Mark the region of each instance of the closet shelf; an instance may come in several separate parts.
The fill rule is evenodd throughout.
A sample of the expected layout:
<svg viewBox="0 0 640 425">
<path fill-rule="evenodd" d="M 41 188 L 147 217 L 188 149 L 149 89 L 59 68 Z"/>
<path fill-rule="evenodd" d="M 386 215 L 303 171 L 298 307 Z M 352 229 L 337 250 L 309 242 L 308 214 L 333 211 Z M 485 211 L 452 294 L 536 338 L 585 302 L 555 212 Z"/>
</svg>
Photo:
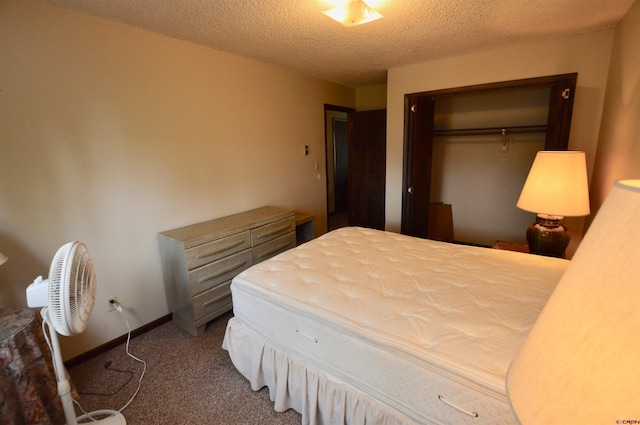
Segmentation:
<svg viewBox="0 0 640 425">
<path fill-rule="evenodd" d="M 438 130 L 433 131 L 433 136 L 472 136 L 495 135 L 510 134 L 541 133 L 547 132 L 547 125 L 534 125 L 532 126 L 520 126 L 504 127 L 482 128 L 460 129 Z"/>
</svg>

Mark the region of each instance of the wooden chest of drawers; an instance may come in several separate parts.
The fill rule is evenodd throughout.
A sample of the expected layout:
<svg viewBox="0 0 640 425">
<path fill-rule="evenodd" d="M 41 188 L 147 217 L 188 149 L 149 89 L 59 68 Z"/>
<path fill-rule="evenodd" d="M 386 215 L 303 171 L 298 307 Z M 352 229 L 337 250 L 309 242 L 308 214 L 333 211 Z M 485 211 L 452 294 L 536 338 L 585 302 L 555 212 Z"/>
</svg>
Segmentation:
<svg viewBox="0 0 640 425">
<path fill-rule="evenodd" d="M 293 211 L 274 207 L 264 207 L 234 215 L 163 232 L 158 235 L 165 287 L 168 302 L 174 322 L 195 336 L 202 334 L 208 321 L 232 309 L 230 287 L 231 279 L 247 268 L 286 250 L 296 246 L 296 224 Z"/>
</svg>

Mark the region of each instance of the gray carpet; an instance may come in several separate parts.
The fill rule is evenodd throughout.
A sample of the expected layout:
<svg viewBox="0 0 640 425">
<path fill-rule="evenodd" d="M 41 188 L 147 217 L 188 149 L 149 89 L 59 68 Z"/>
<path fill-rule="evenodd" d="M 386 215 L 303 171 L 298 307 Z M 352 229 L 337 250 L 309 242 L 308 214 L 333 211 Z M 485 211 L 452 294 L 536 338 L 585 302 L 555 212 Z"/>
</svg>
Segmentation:
<svg viewBox="0 0 640 425">
<path fill-rule="evenodd" d="M 170 322 L 168 322 L 130 341 L 130 353 L 147 362 L 147 370 L 137 397 L 123 412 L 128 425 L 147 424 L 301 424 L 301 416 L 293 410 L 281 413 L 275 412 L 266 387 L 256 393 L 252 391 L 247 380 L 234 368 L 227 353 L 221 346 L 227 321 L 232 315 L 228 313 L 210 323 L 202 336 L 196 339 Z M 126 355 L 124 344 L 68 370 L 72 381 L 80 395 L 80 403 L 86 411 L 105 409 L 117 410 L 126 404 L 137 388 L 142 365 Z"/>
</svg>

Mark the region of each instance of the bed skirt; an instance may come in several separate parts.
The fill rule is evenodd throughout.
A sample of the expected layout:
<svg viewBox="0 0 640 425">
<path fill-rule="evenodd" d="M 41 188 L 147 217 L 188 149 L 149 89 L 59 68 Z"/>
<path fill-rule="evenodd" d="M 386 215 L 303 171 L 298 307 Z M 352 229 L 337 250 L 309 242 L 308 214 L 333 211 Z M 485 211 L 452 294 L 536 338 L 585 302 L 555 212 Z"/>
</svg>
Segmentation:
<svg viewBox="0 0 640 425">
<path fill-rule="evenodd" d="M 419 425 L 416 421 L 356 390 L 351 386 L 300 360 L 273 346 L 244 325 L 242 321 L 234 317 L 229 320 L 222 347 L 227 350 L 234 365 L 241 374 L 250 381 L 252 390 L 257 391 L 267 385 L 269 391 L 269 395 L 276 411 L 283 412 L 291 408 L 302 414 L 302 425 L 344 424 L 355 425 L 375 424 L 388 425 Z"/>
</svg>

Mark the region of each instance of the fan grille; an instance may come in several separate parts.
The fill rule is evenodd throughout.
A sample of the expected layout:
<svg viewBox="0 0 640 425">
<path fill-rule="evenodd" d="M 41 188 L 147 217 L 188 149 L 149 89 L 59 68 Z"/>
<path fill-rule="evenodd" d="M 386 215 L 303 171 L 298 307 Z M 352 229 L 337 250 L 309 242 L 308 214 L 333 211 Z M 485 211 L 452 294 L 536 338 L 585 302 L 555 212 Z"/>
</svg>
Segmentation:
<svg viewBox="0 0 640 425">
<path fill-rule="evenodd" d="M 49 277 L 49 312 L 52 324 L 58 333 L 66 336 L 77 335 L 85 330 L 95 301 L 96 282 L 93 263 L 86 247 L 83 243 L 75 241 L 66 244 L 59 249 L 52 262 Z"/>
</svg>

